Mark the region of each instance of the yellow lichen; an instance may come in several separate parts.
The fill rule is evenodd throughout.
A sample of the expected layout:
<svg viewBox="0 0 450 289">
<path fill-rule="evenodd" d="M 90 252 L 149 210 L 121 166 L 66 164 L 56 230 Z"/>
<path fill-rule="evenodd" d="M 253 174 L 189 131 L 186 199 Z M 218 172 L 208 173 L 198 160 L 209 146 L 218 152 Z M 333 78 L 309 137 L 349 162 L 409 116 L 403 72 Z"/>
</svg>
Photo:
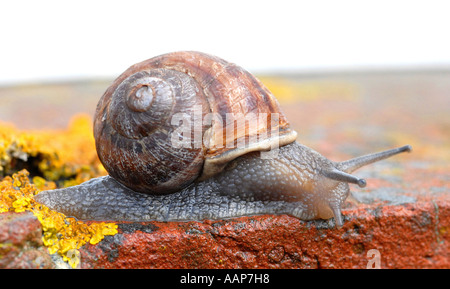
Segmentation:
<svg viewBox="0 0 450 289">
<path fill-rule="evenodd" d="M 22 131 L 8 124 L 0 124 L 0 176 L 12 174 L 21 168 L 26 168 L 37 173 L 48 180 L 56 181 L 63 186 L 70 186 L 79 184 L 93 177 L 106 174 L 106 172 L 100 163 L 96 154 L 92 129 L 92 121 L 90 117 L 86 115 L 76 115 L 72 119 L 67 130 L 60 130 L 32 131 Z"/>
<path fill-rule="evenodd" d="M 70 265 L 75 268 L 79 265 L 79 254 L 78 249 L 86 243 L 95 244 L 99 242 L 107 235 L 113 235 L 117 233 L 117 225 L 113 223 L 93 223 L 89 224 L 64 215 L 58 212 L 51 210 L 35 201 L 33 197 L 41 191 L 29 179 L 29 174 L 26 170 L 22 170 L 10 177 L 6 176 L 0 183 L 0 212 L 17 212 L 30 211 L 35 215 L 42 225 L 43 231 L 43 242 L 51 254 L 57 253 L 62 256 L 64 261 L 69 262 Z M 32 180 L 37 180 L 41 189 L 50 189 L 55 187 L 54 182 L 48 182 L 39 177 Z"/>
<path fill-rule="evenodd" d="M 86 223 L 51 210 L 35 201 L 33 196 L 41 191 L 79 184 L 91 178 L 107 174 L 97 157 L 92 131 L 92 119 L 85 115 L 74 116 L 67 130 L 35 131 L 21 131 L 8 124 L 0 124 L 0 212 L 19 212 L 30 211 L 35 215 L 42 225 L 43 231 L 43 242 L 51 254 L 57 253 L 74 268 L 79 267 L 80 257 L 78 249 L 87 243 L 96 244 L 102 240 L 106 235 L 113 235 L 117 233 L 117 225 L 113 223 L 96 222 Z M 32 178 L 27 170 L 20 168 L 27 168 L 33 172 Z"/>
</svg>

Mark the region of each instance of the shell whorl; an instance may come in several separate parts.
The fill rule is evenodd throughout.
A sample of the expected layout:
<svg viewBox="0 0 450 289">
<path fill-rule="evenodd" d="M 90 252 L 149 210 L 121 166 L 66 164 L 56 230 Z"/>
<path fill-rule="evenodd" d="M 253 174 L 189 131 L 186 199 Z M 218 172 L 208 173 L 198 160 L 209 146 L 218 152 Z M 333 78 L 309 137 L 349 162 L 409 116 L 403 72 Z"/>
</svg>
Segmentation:
<svg viewBox="0 0 450 289">
<path fill-rule="evenodd" d="M 111 115 L 111 123 L 115 130 L 123 136 L 132 139 L 140 139 L 154 132 L 161 123 L 165 122 L 173 109 L 175 99 L 172 85 L 163 79 L 162 73 L 153 72 L 154 77 L 147 71 L 143 71 L 133 74 L 122 82 L 113 93 L 109 111 Z"/>
<path fill-rule="evenodd" d="M 172 91 L 167 83 L 157 78 L 146 77 L 142 80 L 139 80 L 137 83 L 133 84 L 134 88 L 127 95 L 126 102 L 128 107 L 132 110 L 138 112 L 144 112 L 150 109 L 152 103 L 154 98 L 156 97 L 155 94 L 164 98 L 171 99 L 172 97 Z"/>
<path fill-rule="evenodd" d="M 165 194 L 175 191 L 179 188 L 187 185 L 197 178 L 201 171 L 203 165 L 204 147 L 190 147 L 174 148 L 171 137 L 175 130 L 171 123 L 172 117 L 177 113 L 189 116 L 193 115 L 194 109 L 201 106 L 207 112 L 209 107 L 198 84 L 187 74 L 172 70 L 158 68 L 135 72 L 120 82 L 114 90 L 106 92 L 98 106 L 94 123 L 94 135 L 99 158 L 110 175 L 129 188 L 144 193 Z"/>
</svg>

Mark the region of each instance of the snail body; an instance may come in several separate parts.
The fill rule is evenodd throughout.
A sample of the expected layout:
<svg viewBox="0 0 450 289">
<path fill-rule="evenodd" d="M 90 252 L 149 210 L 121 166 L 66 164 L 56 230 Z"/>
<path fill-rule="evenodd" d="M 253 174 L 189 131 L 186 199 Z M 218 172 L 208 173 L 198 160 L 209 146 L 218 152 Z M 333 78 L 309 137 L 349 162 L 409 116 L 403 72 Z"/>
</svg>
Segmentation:
<svg viewBox="0 0 450 289">
<path fill-rule="evenodd" d="M 94 179 L 74 187 L 42 192 L 35 197 L 37 201 L 67 215 L 87 220 L 162 221 L 180 221 L 229 218 L 246 215 L 269 214 L 288 214 L 304 220 L 335 218 L 337 227 L 342 225 L 341 207 L 350 193 L 349 182 L 365 187 L 365 181 L 349 174 L 360 167 L 411 149 L 410 145 L 341 162 L 332 162 L 315 151 L 295 141 L 297 134 L 291 129 L 274 96 L 252 75 L 240 67 L 213 56 L 198 52 L 176 52 L 156 57 L 132 66 L 114 81 L 99 101 L 94 120 L 94 134 L 98 156 L 110 175 Z M 179 132 L 179 116 L 198 129 L 193 132 Z M 230 121 L 228 115 L 245 117 L 246 122 L 236 124 L 236 118 Z M 271 150 L 277 152 L 271 157 L 263 157 L 264 153 Z M 173 142 L 182 139 L 185 146 Z"/>
</svg>

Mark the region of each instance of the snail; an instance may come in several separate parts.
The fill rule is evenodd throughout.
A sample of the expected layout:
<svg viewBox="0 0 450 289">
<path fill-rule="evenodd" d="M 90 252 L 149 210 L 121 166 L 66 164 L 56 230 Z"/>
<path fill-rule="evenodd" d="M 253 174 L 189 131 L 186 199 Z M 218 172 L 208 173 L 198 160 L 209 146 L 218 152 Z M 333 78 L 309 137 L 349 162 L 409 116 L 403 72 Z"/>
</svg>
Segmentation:
<svg viewBox="0 0 450 289">
<path fill-rule="evenodd" d="M 366 181 L 351 174 L 358 168 L 403 152 L 412 151 L 409 145 L 340 162 L 331 161 L 312 149 L 296 142 L 297 135 L 282 112 L 275 97 L 259 80 L 242 68 L 215 56 L 199 52 L 184 51 L 165 54 L 133 65 L 115 80 L 100 99 L 94 117 L 94 135 L 98 157 L 109 174 L 72 187 L 45 191 L 35 196 L 36 200 L 52 209 L 83 220 L 142 221 L 182 221 L 231 218 L 247 215 L 270 214 L 286 214 L 305 220 L 334 218 L 337 228 L 343 225 L 341 208 L 350 193 L 349 184 L 366 185 Z"/>
</svg>

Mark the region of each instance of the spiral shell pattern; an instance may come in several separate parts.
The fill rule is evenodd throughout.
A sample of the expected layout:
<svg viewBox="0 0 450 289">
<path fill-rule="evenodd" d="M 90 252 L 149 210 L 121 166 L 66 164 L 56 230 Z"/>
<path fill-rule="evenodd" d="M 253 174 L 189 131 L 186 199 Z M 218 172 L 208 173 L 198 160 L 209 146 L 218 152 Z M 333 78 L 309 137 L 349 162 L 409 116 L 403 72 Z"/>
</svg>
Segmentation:
<svg viewBox="0 0 450 289">
<path fill-rule="evenodd" d="M 132 75 L 120 84 L 113 94 L 110 106 L 111 119 L 118 120 L 111 123 L 115 130 L 123 136 L 132 139 L 140 139 L 154 132 L 155 129 L 168 118 L 175 102 L 174 94 L 172 85 L 161 78 L 161 73 L 152 72 L 153 76 L 147 71 L 142 71 Z"/>
<path fill-rule="evenodd" d="M 174 129 L 170 120 L 175 113 L 183 113 L 187 115 L 192 115 L 194 106 L 200 106 L 209 111 L 208 104 L 204 102 L 200 88 L 188 75 L 177 71 L 161 69 L 154 69 L 150 71 L 145 70 L 134 73 L 121 82 L 110 96 L 106 96 L 98 107 L 94 133 L 98 155 L 109 174 L 121 183 L 134 190 L 140 192 L 156 194 L 166 194 L 177 190 L 173 188 L 183 187 L 192 182 L 199 174 L 203 165 L 204 151 L 203 147 L 174 149 L 170 139 Z"/>
</svg>

